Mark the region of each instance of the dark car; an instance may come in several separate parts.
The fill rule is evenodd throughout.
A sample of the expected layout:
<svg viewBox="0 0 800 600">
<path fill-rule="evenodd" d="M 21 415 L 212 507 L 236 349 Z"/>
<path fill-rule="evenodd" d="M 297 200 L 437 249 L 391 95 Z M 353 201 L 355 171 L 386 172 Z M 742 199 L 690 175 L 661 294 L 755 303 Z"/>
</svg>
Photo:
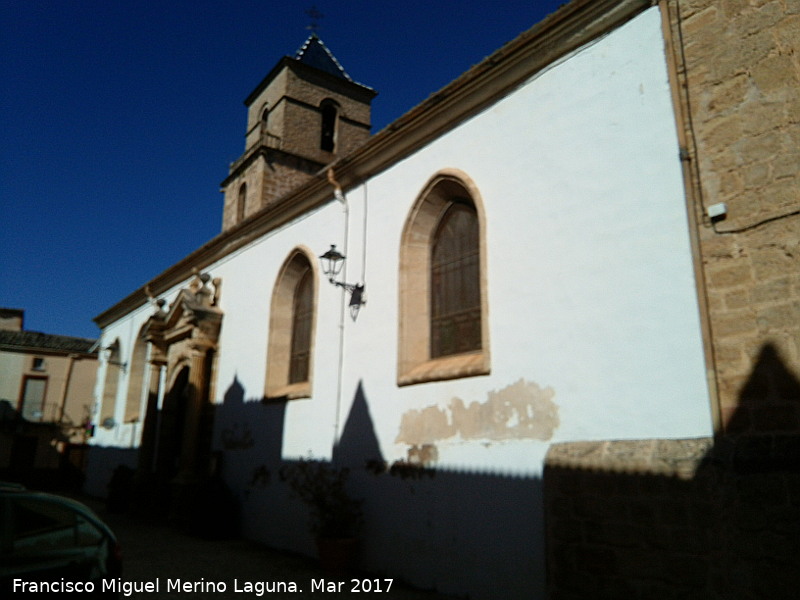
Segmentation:
<svg viewBox="0 0 800 600">
<path fill-rule="evenodd" d="M 23 486 L 0 482 L 0 591 L 0 595 L 7 597 L 8 592 L 29 592 L 44 591 L 62 593 L 76 592 L 102 595 L 104 582 L 120 576 L 122 564 L 120 547 L 114 534 L 87 506 L 70 498 L 27 490 Z"/>
</svg>

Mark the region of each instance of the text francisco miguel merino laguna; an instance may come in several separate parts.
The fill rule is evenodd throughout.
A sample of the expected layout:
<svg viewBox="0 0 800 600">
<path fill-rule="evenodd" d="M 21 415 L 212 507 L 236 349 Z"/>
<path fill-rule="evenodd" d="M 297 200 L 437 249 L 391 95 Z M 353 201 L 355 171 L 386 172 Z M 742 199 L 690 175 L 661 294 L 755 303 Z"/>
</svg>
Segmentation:
<svg viewBox="0 0 800 600">
<path fill-rule="evenodd" d="M 125 581 L 120 578 L 104 579 L 98 582 L 69 581 L 64 579 L 42 582 L 26 581 L 15 577 L 11 590 L 17 593 L 87 593 L 104 592 L 119 593 L 126 597 L 136 593 L 182 592 L 191 593 L 222 593 L 227 591 L 252 594 L 259 597 L 269 593 L 300 593 L 304 590 L 295 581 L 242 581 L 234 579 L 232 585 L 223 581 L 168 579 L 164 582 L 157 578 L 147 581 Z M 390 591 L 393 582 L 391 578 L 359 578 L 346 581 L 319 579 L 310 579 L 310 592 L 352 592 L 382 593 Z"/>
</svg>

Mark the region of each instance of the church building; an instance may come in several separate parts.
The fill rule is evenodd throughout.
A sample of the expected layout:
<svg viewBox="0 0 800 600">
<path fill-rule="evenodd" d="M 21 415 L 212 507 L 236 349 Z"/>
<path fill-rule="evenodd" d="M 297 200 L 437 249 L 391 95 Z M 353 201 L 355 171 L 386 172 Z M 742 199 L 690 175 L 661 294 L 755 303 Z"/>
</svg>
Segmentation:
<svg viewBox="0 0 800 600">
<path fill-rule="evenodd" d="M 212 478 L 229 491 L 243 536 L 277 547 L 313 555 L 315 541 L 306 526 L 308 514 L 280 477 L 281 466 L 310 457 L 348 468 L 351 495 L 364 500 L 358 568 L 470 598 L 545 598 L 545 463 L 551 446 L 575 443 L 711 439 L 737 422 L 741 387 L 758 357 L 752 349 L 774 344 L 785 365 L 798 365 L 798 320 L 779 323 L 783 298 L 762 296 L 772 311 L 734 325 L 729 314 L 734 293 L 788 277 L 785 288 L 799 295 L 798 272 L 760 270 L 738 288 L 729 282 L 748 266 L 723 258 L 722 243 L 738 243 L 740 257 L 759 256 L 765 245 L 742 227 L 768 217 L 773 239 L 791 242 L 797 229 L 797 198 L 753 216 L 745 189 L 726 196 L 725 155 L 711 113 L 736 93 L 742 102 L 754 95 L 734 90 L 714 101 L 720 85 L 705 66 L 731 47 L 721 37 L 714 2 L 675 0 L 573 0 L 382 130 L 370 136 L 370 105 L 377 92 L 354 80 L 315 33 L 293 57 L 283 57 L 248 96 L 244 151 L 223 180 L 222 232 L 95 318 L 103 333 L 86 491 L 103 495 L 117 465 L 127 465 L 161 497 L 163 512 L 185 517 L 190 506 L 230 510 L 203 497 Z M 783 94 L 795 84 L 778 75 L 777 82 L 741 81 L 766 94 Z M 798 407 L 769 394 L 770 406 L 798 419 Z M 752 428 L 769 429 L 766 413 L 753 412 Z M 738 351 L 744 326 L 750 354 Z M 773 173 L 763 187 L 785 183 Z M 767 28 L 793 27 L 776 18 Z M 783 112 L 775 127 L 789 127 Z"/>
</svg>

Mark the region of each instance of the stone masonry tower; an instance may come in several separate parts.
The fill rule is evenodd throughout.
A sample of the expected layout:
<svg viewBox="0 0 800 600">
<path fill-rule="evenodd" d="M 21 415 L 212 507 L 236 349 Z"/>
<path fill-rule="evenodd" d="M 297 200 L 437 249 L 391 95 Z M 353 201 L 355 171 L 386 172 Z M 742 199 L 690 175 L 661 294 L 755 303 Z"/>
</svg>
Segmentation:
<svg viewBox="0 0 800 600">
<path fill-rule="evenodd" d="M 229 175 L 221 184 L 224 195 L 222 230 L 226 231 L 304 182 L 330 162 L 353 151 L 367 140 L 370 134 L 370 103 L 376 94 L 374 90 L 353 81 L 316 34 L 312 33 L 295 56 L 282 58 L 244 102 L 248 111 L 245 149 L 242 156 L 230 166 Z"/>
</svg>

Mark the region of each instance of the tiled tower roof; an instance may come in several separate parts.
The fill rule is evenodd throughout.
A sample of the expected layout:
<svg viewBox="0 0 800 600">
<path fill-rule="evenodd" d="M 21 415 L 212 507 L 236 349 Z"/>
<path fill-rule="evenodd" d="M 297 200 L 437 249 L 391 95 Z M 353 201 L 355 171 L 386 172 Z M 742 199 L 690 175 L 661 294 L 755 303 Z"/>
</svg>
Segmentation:
<svg viewBox="0 0 800 600">
<path fill-rule="evenodd" d="M 348 81 L 353 81 L 336 58 L 330 51 L 316 34 L 312 33 L 293 57 L 302 63 Z"/>
</svg>

